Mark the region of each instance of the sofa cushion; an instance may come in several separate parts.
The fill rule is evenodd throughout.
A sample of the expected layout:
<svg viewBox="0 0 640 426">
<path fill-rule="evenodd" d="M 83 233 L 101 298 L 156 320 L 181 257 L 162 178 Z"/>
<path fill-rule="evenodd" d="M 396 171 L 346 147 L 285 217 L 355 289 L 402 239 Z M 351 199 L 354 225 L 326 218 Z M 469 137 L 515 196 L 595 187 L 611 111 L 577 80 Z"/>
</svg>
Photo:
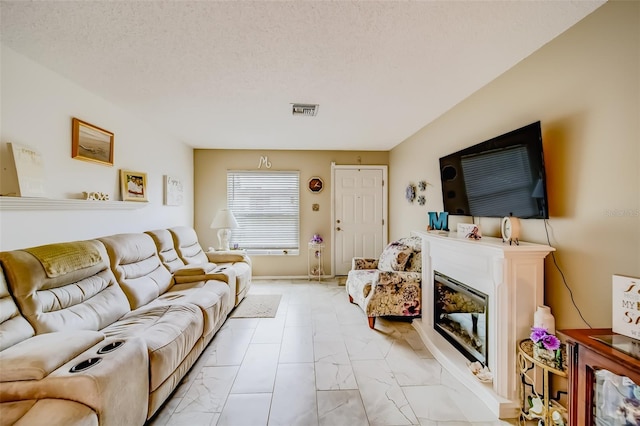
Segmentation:
<svg viewBox="0 0 640 426">
<path fill-rule="evenodd" d="M 84 268 L 67 272 L 52 278 L 48 277 L 42 264 L 36 257 L 24 250 L 9 251 L 0 253 L 0 262 L 3 267 L 8 286 L 22 314 L 29 322 L 38 334 L 58 331 L 81 330 L 99 330 L 116 321 L 130 310 L 126 297 L 109 268 L 109 259 L 104 245 L 95 239 L 87 241 L 100 253 L 100 262 Z"/>
<path fill-rule="evenodd" d="M 412 248 L 398 241 L 394 241 L 387 245 L 381 254 L 378 263 L 378 269 L 382 271 L 403 271 L 410 257 L 413 252 Z"/>
<path fill-rule="evenodd" d="M 201 310 L 194 305 L 180 304 L 163 306 L 155 306 L 134 310 L 117 322 L 101 331 L 107 336 L 116 338 L 139 337 L 145 341 L 149 355 L 150 393 L 164 382 L 182 362 L 203 335 L 203 316 Z"/>
<path fill-rule="evenodd" d="M 33 336 L 35 333 L 33 328 L 24 317 L 22 317 L 9 291 L 2 268 L 0 266 L 0 351 L 1 351 Z"/>
<path fill-rule="evenodd" d="M 197 306 L 201 309 L 203 316 L 203 335 L 208 336 L 219 328 L 226 318 L 227 314 L 233 307 L 230 303 L 229 288 L 226 283 L 216 280 L 204 280 L 174 285 L 170 290 L 146 306 L 161 306 L 175 304 L 192 304 Z"/>
<path fill-rule="evenodd" d="M 116 278 L 128 298 L 131 309 L 136 309 L 152 301 L 167 291 L 172 285 L 172 275 L 162 264 L 152 237 L 143 233 L 131 233 L 129 234 L 121 234 L 100 238 L 100 241 L 104 243 L 110 259 L 111 267 Z"/>
<path fill-rule="evenodd" d="M 172 234 L 167 229 L 157 229 L 159 230 L 148 231 L 145 233 L 151 236 L 157 248 L 158 254 L 163 265 L 172 273 L 174 273 L 185 266 L 185 264 L 179 256 L 175 248 Z"/>
<path fill-rule="evenodd" d="M 179 256 L 185 264 L 204 264 L 210 262 L 198 241 L 197 235 L 194 229 L 189 227 L 180 226 L 171 228 L 169 230 L 172 235 L 174 242 L 174 246 Z"/>
</svg>

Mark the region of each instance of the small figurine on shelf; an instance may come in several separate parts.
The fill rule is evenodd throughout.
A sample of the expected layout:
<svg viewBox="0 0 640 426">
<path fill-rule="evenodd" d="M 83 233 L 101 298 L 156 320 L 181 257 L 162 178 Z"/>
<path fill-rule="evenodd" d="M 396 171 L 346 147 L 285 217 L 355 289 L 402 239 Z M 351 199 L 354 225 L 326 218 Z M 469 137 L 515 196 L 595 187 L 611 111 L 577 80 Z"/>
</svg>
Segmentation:
<svg viewBox="0 0 640 426">
<path fill-rule="evenodd" d="M 322 237 L 318 234 L 314 234 L 310 241 L 310 243 L 315 244 L 322 244 L 323 242 L 323 241 Z"/>
</svg>

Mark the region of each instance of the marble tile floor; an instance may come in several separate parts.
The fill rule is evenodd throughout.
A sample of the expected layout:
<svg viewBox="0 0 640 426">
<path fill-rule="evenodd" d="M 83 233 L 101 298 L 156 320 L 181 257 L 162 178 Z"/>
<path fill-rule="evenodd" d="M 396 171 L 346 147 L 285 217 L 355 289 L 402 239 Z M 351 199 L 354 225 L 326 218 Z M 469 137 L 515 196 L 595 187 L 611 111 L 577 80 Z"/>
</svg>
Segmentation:
<svg viewBox="0 0 640 426">
<path fill-rule="evenodd" d="M 338 280 L 318 282 L 303 280 L 254 280 L 250 294 L 283 294 L 276 318 L 228 319 L 171 397 L 149 422 L 148 426 L 250 426 L 271 425 L 330 426 L 385 426 L 408 425 L 449 426 L 493 426 L 518 424 L 515 420 L 503 421 L 496 418 L 477 397 L 446 372 L 427 350 L 409 321 L 392 321 L 378 318 L 375 331 L 368 328 L 366 317 L 360 308 L 349 303 L 344 286 L 338 285 Z"/>
</svg>

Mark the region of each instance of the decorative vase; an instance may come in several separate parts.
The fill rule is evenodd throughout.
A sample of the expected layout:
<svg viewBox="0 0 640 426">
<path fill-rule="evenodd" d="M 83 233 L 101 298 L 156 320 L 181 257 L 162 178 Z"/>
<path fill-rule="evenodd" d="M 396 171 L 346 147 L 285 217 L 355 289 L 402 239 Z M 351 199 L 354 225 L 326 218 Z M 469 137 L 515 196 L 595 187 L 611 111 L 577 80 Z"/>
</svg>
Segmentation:
<svg viewBox="0 0 640 426">
<path fill-rule="evenodd" d="M 553 368 L 562 369 L 562 364 L 563 362 L 561 349 L 555 350 L 550 350 L 540 346 L 534 344 L 533 349 L 533 357 L 537 360 L 548 366 Z"/>
<path fill-rule="evenodd" d="M 555 334 L 555 319 L 551 312 L 550 307 L 543 305 L 539 305 L 534 315 L 534 322 L 532 326 L 546 329 L 548 334 Z"/>
</svg>

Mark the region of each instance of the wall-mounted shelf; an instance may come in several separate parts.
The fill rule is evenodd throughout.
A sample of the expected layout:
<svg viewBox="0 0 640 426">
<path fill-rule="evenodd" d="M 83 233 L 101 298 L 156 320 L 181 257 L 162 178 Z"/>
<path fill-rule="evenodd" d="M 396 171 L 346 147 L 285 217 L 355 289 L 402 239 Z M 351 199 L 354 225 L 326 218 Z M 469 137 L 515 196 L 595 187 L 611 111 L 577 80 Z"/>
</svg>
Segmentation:
<svg viewBox="0 0 640 426">
<path fill-rule="evenodd" d="M 145 202 L 104 201 L 93 200 L 71 199 L 56 199 L 44 198 L 16 197 L 0 196 L 0 211 L 19 210 L 25 211 L 30 210 L 124 210 L 133 210 L 143 208 L 149 204 Z"/>
</svg>

